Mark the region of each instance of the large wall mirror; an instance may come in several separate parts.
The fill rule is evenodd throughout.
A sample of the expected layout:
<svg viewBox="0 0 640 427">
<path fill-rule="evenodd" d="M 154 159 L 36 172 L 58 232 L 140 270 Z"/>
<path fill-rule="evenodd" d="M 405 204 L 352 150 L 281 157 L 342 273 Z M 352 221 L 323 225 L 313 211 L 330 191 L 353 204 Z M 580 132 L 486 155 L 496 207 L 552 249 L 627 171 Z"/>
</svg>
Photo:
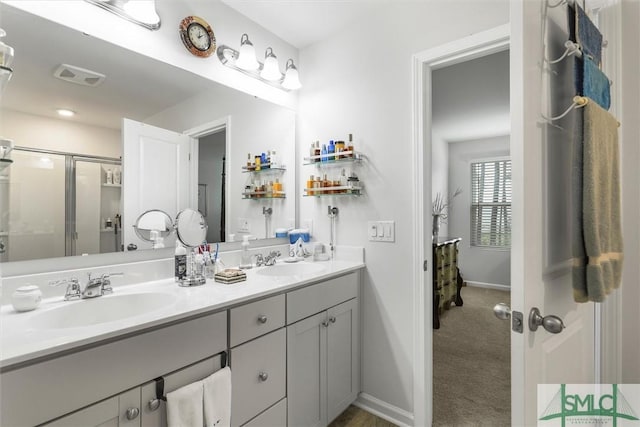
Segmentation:
<svg viewBox="0 0 640 427">
<path fill-rule="evenodd" d="M 186 71 L 127 50 L 4 4 L 0 2 L 0 26 L 7 32 L 5 42 L 15 48 L 14 75 L 1 97 L 1 137 L 13 140 L 12 165 L 0 171 L 0 261 L 6 262 L 151 249 L 151 244 L 136 239 L 133 227 L 136 218 L 148 209 L 162 209 L 174 218 L 179 211 L 188 207 L 200 210 L 208 221 L 208 242 L 238 240 L 245 233 L 259 239 L 273 236 L 276 229 L 295 225 L 295 112 L 218 84 Z M 274 153 L 280 167 L 256 171 L 246 167 L 257 155 Z M 60 117 L 57 108 L 75 111 L 74 117 Z M 173 236 L 164 243 L 170 247 L 176 241 Z M 283 193 L 271 192 L 275 184 Z"/>
</svg>

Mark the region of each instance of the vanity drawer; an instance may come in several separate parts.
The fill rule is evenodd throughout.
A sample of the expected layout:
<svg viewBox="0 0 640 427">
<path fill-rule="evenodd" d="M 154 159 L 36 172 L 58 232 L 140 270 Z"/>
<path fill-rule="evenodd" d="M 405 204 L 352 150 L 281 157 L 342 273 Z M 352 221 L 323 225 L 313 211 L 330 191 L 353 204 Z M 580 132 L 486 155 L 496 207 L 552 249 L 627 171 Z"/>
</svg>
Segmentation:
<svg viewBox="0 0 640 427">
<path fill-rule="evenodd" d="M 232 411 L 231 422 L 232 426 L 240 426 L 284 397 L 286 392 L 286 329 L 283 328 L 262 337 L 244 344 L 231 350 L 232 388 Z"/>
<path fill-rule="evenodd" d="M 285 296 L 283 294 L 234 308 L 230 310 L 230 347 L 234 347 L 240 344 L 284 326 L 285 322 Z"/>
<path fill-rule="evenodd" d="M 294 291 L 287 293 L 287 325 L 291 324 L 348 300 L 356 297 L 358 293 L 359 277 L 357 271 L 340 277 L 316 284 Z"/>
<path fill-rule="evenodd" d="M 287 425 L 287 399 L 285 398 L 255 418 L 244 425 L 243 427 L 283 427 Z"/>
</svg>

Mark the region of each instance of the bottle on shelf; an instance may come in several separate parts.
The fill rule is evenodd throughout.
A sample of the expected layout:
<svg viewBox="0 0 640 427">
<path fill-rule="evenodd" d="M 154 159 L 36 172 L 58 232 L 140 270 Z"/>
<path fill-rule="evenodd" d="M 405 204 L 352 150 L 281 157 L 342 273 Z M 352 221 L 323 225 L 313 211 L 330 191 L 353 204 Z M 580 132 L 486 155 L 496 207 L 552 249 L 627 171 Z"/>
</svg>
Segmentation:
<svg viewBox="0 0 640 427">
<path fill-rule="evenodd" d="M 320 162 L 321 150 L 319 141 L 316 141 L 315 143 L 314 156 L 317 156 L 314 158 L 314 162 Z"/>
<path fill-rule="evenodd" d="M 310 147 L 309 156 L 310 156 L 309 160 L 310 162 L 314 162 L 317 160 L 315 159 L 314 158 L 316 149 L 314 148 L 316 147 L 315 142 L 312 142 Z"/>
<path fill-rule="evenodd" d="M 247 170 L 251 170 L 254 169 L 254 166 L 253 166 L 251 153 L 248 153 L 248 155 L 246 167 Z"/>
<path fill-rule="evenodd" d="M 335 146 L 336 146 L 335 149 L 336 156 L 334 157 L 337 159 L 341 159 L 345 157 L 341 154 L 344 150 L 345 152 L 345 142 L 343 141 L 336 141 Z"/>
<path fill-rule="evenodd" d="M 263 152 L 261 154 L 261 168 L 266 169 L 270 168 L 269 159 L 268 161 L 267 154 Z"/>
<path fill-rule="evenodd" d="M 308 195 L 312 195 L 314 194 L 313 190 L 314 186 L 314 175 L 310 175 L 309 180 L 307 180 L 307 186 L 306 184 L 307 189 L 307 193 Z"/>
<path fill-rule="evenodd" d="M 280 183 L 278 178 L 276 178 L 274 184 L 273 183 L 274 186 L 273 190 L 275 194 L 273 195 L 276 197 L 283 197 L 283 190 L 282 183 Z"/>
<path fill-rule="evenodd" d="M 354 149 L 353 136 L 350 132 L 348 139 L 347 151 L 349 151 L 348 157 L 354 157 Z"/>
<path fill-rule="evenodd" d="M 326 144 L 324 144 L 322 145 L 321 156 L 321 161 L 323 162 L 327 162 L 328 160 L 328 153 Z"/>
<path fill-rule="evenodd" d="M 113 184 L 113 173 L 111 169 L 107 169 L 106 174 L 106 184 Z"/>
<path fill-rule="evenodd" d="M 281 168 L 280 162 L 276 152 L 277 151 L 273 150 L 270 153 L 270 163 L 272 168 Z"/>
<path fill-rule="evenodd" d="M 254 156 L 255 166 L 254 170 L 256 171 L 260 171 L 261 169 L 261 156 L 259 155 Z"/>
<path fill-rule="evenodd" d="M 333 161 L 335 158 L 335 145 L 333 140 L 330 140 L 329 144 L 327 148 L 328 157 L 328 161 Z"/>
</svg>

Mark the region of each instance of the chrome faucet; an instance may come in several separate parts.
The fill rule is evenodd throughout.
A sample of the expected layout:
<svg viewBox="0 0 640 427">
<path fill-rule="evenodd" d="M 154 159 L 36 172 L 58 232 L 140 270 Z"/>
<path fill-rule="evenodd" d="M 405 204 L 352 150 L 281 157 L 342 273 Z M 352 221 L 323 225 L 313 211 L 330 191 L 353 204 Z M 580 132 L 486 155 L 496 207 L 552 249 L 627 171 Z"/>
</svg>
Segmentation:
<svg viewBox="0 0 640 427">
<path fill-rule="evenodd" d="M 275 265 L 277 257 L 281 256 L 281 253 L 278 251 L 271 251 L 270 253 L 266 255 L 258 254 L 255 255 L 256 259 L 256 267 L 265 266 L 271 266 Z"/>
<path fill-rule="evenodd" d="M 124 273 L 107 273 L 95 278 L 91 278 L 91 273 L 88 273 L 88 281 L 83 290 L 77 278 L 63 279 L 49 282 L 50 286 L 68 285 L 64 296 L 64 300 L 67 301 L 74 299 L 82 299 L 93 298 L 112 293 L 113 291 L 110 280 L 111 277 L 122 277 Z"/>
</svg>

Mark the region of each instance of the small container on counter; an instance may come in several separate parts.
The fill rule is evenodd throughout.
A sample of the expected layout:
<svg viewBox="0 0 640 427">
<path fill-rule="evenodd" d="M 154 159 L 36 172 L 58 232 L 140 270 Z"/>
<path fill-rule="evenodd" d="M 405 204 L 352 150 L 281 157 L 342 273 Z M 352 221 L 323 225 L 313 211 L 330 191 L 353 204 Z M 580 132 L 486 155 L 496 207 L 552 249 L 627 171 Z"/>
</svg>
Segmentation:
<svg viewBox="0 0 640 427">
<path fill-rule="evenodd" d="M 40 305 L 42 298 L 42 293 L 38 286 L 32 285 L 26 285 L 18 288 L 14 291 L 11 297 L 11 302 L 15 310 L 19 312 L 30 311 L 36 309 Z"/>
</svg>

